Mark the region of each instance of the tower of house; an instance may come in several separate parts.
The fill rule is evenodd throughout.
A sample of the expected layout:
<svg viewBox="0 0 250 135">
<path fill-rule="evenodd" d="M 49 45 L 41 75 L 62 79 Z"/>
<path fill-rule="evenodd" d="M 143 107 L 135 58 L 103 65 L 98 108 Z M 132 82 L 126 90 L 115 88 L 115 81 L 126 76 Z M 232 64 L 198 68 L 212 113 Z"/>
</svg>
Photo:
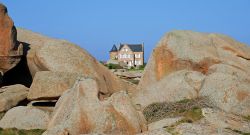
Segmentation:
<svg viewBox="0 0 250 135">
<path fill-rule="evenodd" d="M 109 51 L 110 59 L 113 60 L 117 60 L 118 58 L 118 50 L 116 46 L 117 45 L 113 45 L 112 49 Z"/>
</svg>

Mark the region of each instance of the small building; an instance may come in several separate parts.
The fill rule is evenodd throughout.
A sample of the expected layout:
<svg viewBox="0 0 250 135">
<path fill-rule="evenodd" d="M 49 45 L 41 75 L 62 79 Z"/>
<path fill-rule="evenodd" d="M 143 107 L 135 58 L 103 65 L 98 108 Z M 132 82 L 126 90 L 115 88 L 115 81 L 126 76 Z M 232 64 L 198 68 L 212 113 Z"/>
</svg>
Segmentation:
<svg viewBox="0 0 250 135">
<path fill-rule="evenodd" d="M 144 64 L 144 44 L 120 44 L 119 49 L 117 49 L 116 45 L 113 45 L 113 46 L 109 53 L 110 55 L 110 60 L 115 60 L 126 65 L 128 67 L 138 67 Z"/>
</svg>

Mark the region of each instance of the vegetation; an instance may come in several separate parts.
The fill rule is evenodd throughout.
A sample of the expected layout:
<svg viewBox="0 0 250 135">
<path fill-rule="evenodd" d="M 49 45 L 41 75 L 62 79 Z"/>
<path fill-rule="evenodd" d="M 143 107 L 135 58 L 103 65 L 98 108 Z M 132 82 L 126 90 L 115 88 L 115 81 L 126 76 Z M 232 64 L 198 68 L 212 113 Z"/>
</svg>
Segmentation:
<svg viewBox="0 0 250 135">
<path fill-rule="evenodd" d="M 170 126 L 166 127 L 165 127 L 167 132 L 171 133 L 173 135 L 178 135 L 180 134 L 176 131 L 175 130 L 176 126 L 177 126 L 182 123 L 192 123 L 201 119 L 205 116 L 202 115 L 202 111 L 201 108 L 197 107 L 194 107 L 190 110 L 182 110 L 181 112 L 183 113 L 180 115 L 184 117 L 179 121 L 178 121 L 174 124 Z M 185 101 L 187 101 L 186 99 Z"/>
<path fill-rule="evenodd" d="M 177 126 L 182 123 L 192 123 L 199 120 L 203 118 L 202 112 L 201 108 L 206 107 L 211 107 L 209 104 L 208 100 L 205 98 L 198 98 L 194 99 L 186 99 L 176 102 L 172 102 L 170 103 L 166 102 L 160 103 L 156 103 L 152 104 L 145 108 L 143 112 L 147 121 L 149 123 L 160 120 L 167 117 L 182 117 L 182 119 L 173 124 L 173 125 L 165 127 L 166 131 L 172 134 L 173 135 L 178 135 L 180 134 L 176 131 L 175 130 L 176 126 Z"/>
<path fill-rule="evenodd" d="M 19 130 L 15 128 L 9 129 L 1 129 L 0 127 L 0 135 L 42 135 L 43 131 L 44 132 L 46 131 L 41 129 L 25 130 Z"/>
<path fill-rule="evenodd" d="M 123 67 L 118 64 L 114 64 L 111 63 L 104 65 L 110 69 L 122 69 Z"/>
<path fill-rule="evenodd" d="M 175 126 L 169 126 L 171 127 L 166 127 L 166 131 L 172 135 L 179 135 L 181 134 L 175 131 Z"/>
<path fill-rule="evenodd" d="M 146 63 L 142 64 L 144 65 L 139 66 L 139 70 L 144 70 L 145 66 L 146 68 Z"/>
<path fill-rule="evenodd" d="M 245 135 L 250 135 L 250 133 L 246 133 L 235 129 L 227 128 L 225 128 L 232 131 L 238 134 Z"/>
<path fill-rule="evenodd" d="M 246 116 L 243 116 L 243 118 L 250 122 L 250 115 Z"/>
<path fill-rule="evenodd" d="M 146 65 L 147 64 L 143 63 L 145 64 L 138 67 L 132 67 L 129 69 L 127 70 L 132 71 L 144 70 L 144 69 Z"/>
<path fill-rule="evenodd" d="M 0 120 L 1 120 L 5 113 L 6 112 L 0 112 Z"/>
<path fill-rule="evenodd" d="M 143 113 L 145 117 L 148 122 L 149 123 L 160 120 L 167 117 L 175 117 L 180 116 L 184 117 L 184 119 L 182 121 L 190 122 L 188 123 L 193 122 L 199 120 L 203 117 L 201 110 L 201 108 L 207 107 L 211 107 L 209 103 L 206 98 L 198 98 L 194 99 L 185 99 L 178 102 L 170 102 L 155 103 L 150 105 L 143 110 Z"/>
</svg>

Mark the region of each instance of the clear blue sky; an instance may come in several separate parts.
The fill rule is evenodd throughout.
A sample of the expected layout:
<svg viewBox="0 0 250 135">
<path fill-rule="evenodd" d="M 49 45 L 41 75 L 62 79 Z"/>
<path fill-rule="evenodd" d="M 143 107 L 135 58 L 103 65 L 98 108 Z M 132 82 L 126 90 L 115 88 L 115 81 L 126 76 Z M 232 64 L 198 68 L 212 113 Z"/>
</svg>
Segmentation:
<svg viewBox="0 0 250 135">
<path fill-rule="evenodd" d="M 14 21 L 16 26 L 25 28 L 51 37 L 69 40 L 85 49 L 99 60 L 108 60 L 108 52 L 111 48 L 113 44 L 124 43 L 145 43 L 146 59 L 148 59 L 150 53 L 156 44 L 165 33 L 174 30 L 190 30 L 204 32 L 214 32 L 228 35 L 243 43 L 250 44 L 250 0 L 122 0 L 38 0 L 0 0 L 3 3 L 8 7 L 9 14 Z"/>
</svg>

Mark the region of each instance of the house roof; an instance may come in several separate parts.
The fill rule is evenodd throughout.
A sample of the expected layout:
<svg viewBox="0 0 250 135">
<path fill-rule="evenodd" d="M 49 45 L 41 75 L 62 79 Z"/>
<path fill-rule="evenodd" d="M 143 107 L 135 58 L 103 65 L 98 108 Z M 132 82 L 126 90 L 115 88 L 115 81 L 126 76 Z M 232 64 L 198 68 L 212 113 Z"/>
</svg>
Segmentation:
<svg viewBox="0 0 250 135">
<path fill-rule="evenodd" d="M 113 45 L 112 50 L 111 48 L 110 52 L 117 52 L 118 51 L 116 45 Z"/>
<path fill-rule="evenodd" d="M 126 45 L 134 52 L 143 52 L 143 44 L 120 44 L 119 50 L 121 50 L 122 49 L 124 45 Z"/>
</svg>

